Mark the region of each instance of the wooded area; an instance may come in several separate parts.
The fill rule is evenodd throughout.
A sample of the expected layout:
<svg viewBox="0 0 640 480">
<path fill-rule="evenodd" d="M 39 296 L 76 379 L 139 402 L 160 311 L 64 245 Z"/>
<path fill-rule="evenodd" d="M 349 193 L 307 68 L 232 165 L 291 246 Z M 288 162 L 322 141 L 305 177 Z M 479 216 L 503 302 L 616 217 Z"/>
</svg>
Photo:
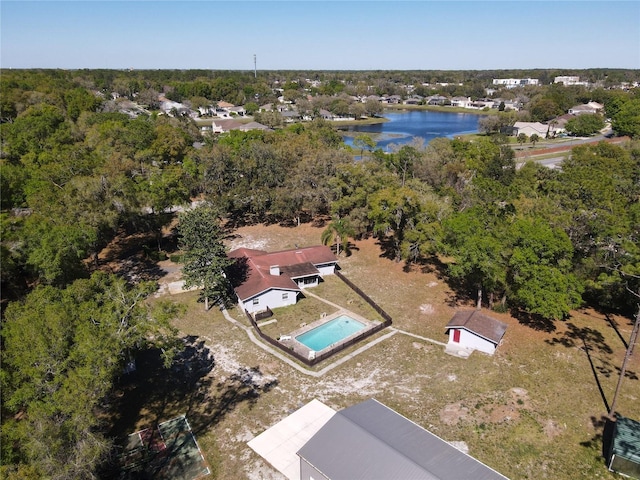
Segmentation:
<svg viewBox="0 0 640 480">
<path fill-rule="evenodd" d="M 276 101 L 271 85 L 248 74 L 216 72 L 10 71 L 0 77 L 2 96 L 1 152 L 2 260 L 2 472 L 15 478 L 92 478 L 108 457 L 110 445 L 98 412 L 108 410 L 108 395 L 115 379 L 137 350 L 161 345 L 169 363 L 175 342 L 169 320 L 180 312 L 167 306 L 150 312 L 143 300 L 156 286 L 103 272 L 99 253 L 117 234 L 146 234 L 156 241 L 147 248 L 151 258 L 173 252 L 162 232 L 175 218 L 173 206 L 189 206 L 194 198 L 210 202 L 222 221 L 210 229 L 216 243 L 236 225 L 277 222 L 293 226 L 307 221 L 326 222 L 328 231 L 322 240 L 348 249 L 348 239 L 376 236 L 388 257 L 400 262 L 430 265 L 442 270 L 454 289 L 490 308 L 506 311 L 536 328 L 543 328 L 583 305 L 633 316 L 640 291 L 640 98 L 638 89 L 590 91 L 553 85 L 540 87 L 531 98 L 529 113 L 534 120 L 553 115 L 584 99 L 602 102 L 616 132 L 633 138 L 622 147 L 604 143 L 576 147 L 558 171 L 530 162 L 517 170 L 513 153 L 502 135 L 484 135 L 472 140 L 438 138 L 425 146 L 415 142 L 387 154 L 362 141 L 362 151 L 350 151 L 333 125 L 319 119 L 270 131 L 231 132 L 220 136 L 203 135 L 191 119 L 155 114 L 133 118 L 114 110 L 110 92 L 133 98 L 156 98 L 160 90 L 177 99 L 201 97 L 214 101 Z M 400 80 L 392 71 L 351 74 L 353 87 L 375 81 L 382 90 Z M 319 93 L 332 96 L 346 89 L 338 74 L 324 73 Z M 303 87 L 287 72 L 289 90 Z M 483 72 L 472 78 L 477 83 L 494 72 Z M 205 297 L 221 295 L 213 288 Z"/>
</svg>

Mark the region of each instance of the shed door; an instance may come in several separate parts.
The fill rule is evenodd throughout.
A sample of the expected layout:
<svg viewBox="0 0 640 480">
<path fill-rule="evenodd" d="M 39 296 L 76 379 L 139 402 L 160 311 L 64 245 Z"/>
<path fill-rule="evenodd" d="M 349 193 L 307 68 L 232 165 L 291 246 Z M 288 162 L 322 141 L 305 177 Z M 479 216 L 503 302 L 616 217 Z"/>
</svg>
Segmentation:
<svg viewBox="0 0 640 480">
<path fill-rule="evenodd" d="M 458 329 L 454 329 L 453 334 L 453 342 L 458 343 L 460 342 L 460 330 Z"/>
</svg>

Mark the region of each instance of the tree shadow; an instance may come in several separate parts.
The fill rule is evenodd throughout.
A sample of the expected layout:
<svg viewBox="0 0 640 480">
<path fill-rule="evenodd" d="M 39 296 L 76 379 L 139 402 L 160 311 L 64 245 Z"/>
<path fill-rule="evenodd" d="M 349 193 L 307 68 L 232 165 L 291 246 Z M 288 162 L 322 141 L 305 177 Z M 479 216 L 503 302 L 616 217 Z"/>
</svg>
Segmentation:
<svg viewBox="0 0 640 480">
<path fill-rule="evenodd" d="M 600 375 L 609 378 L 615 375 L 619 376 L 621 372 L 621 368 L 613 364 L 609 357 L 614 353 L 612 348 L 606 342 L 601 332 L 589 327 L 579 327 L 572 323 L 567 323 L 567 329 L 561 336 L 548 340 L 544 341 L 551 345 L 561 345 L 567 348 L 577 348 L 584 351 L 590 364 L 591 369 L 606 410 L 609 411 L 609 405 L 604 390 L 600 381 Z M 638 376 L 636 372 L 627 369 L 624 377 L 633 380 L 638 380 Z"/>
<path fill-rule="evenodd" d="M 566 325 L 566 330 L 561 336 L 548 340 L 544 341 L 551 345 L 562 345 L 568 348 L 579 347 L 585 345 L 591 349 L 595 348 L 600 352 L 607 354 L 612 354 L 613 350 L 606 342 L 601 332 L 589 327 L 579 327 L 569 321 Z"/>
<path fill-rule="evenodd" d="M 554 321 L 535 314 L 524 312 L 518 309 L 512 309 L 510 313 L 513 317 L 517 319 L 519 323 L 535 330 L 542 331 L 548 333 L 554 332 L 557 329 Z"/>
<path fill-rule="evenodd" d="M 591 415 L 591 421 L 593 426 L 597 433 L 590 439 L 579 444 L 588 449 L 597 451 L 600 446 L 600 453 L 603 463 L 608 462 L 609 453 L 613 439 L 615 421 L 604 415 L 599 418 Z"/>
<path fill-rule="evenodd" d="M 225 273 L 227 277 L 232 288 L 235 288 L 241 285 L 247 281 L 249 273 L 248 259 L 245 257 L 238 257 L 225 269 Z"/>
<path fill-rule="evenodd" d="M 616 333 L 618 337 L 624 346 L 625 349 L 628 349 L 628 343 L 626 339 L 622 336 L 622 334 L 619 329 L 619 325 L 616 321 L 613 316 L 608 313 L 604 313 L 605 318 L 609 324 Z"/>
<path fill-rule="evenodd" d="M 376 243 L 377 243 L 381 250 L 380 258 L 384 258 L 395 262 L 397 259 L 394 241 L 392 237 L 386 236 L 380 236 L 376 237 Z"/>
<path fill-rule="evenodd" d="M 240 404 L 249 404 L 249 409 L 262 394 L 268 392 L 278 384 L 277 379 L 264 377 L 259 366 L 239 369 L 229 376 L 221 376 L 217 382 L 212 372 L 216 365 L 214 356 L 202 340 L 194 336 L 183 337 L 184 349 L 177 354 L 169 368 L 165 368 L 159 350 L 144 351 L 138 358 L 136 372 L 123 376 L 113 396 L 110 408 L 115 413 L 108 433 L 122 449 L 126 444 L 128 435 L 139 429 L 136 425 L 143 419 L 144 426 L 155 430 L 160 423 L 180 415 L 185 414 L 194 435 L 205 432 L 221 421 Z M 154 469 L 160 459 L 152 454 L 138 469 L 144 476 Z M 115 457 L 106 470 L 117 475 L 122 466 Z"/>
</svg>

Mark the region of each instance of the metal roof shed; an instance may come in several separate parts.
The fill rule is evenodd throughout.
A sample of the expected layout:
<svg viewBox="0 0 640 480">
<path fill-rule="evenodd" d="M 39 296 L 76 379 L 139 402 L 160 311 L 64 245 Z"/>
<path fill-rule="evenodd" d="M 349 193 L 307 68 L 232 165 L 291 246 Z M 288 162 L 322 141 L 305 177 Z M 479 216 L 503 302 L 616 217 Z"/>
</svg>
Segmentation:
<svg viewBox="0 0 640 480">
<path fill-rule="evenodd" d="M 396 478 L 406 480 L 457 480 L 462 479 L 487 480 L 505 480 L 506 478 L 474 458 L 458 450 L 440 438 L 377 401 L 372 399 L 345 409 L 337 413 L 297 452 L 300 458 L 301 480 L 315 479 L 346 480 L 371 480 Z"/>
<path fill-rule="evenodd" d="M 620 474 L 640 479 L 640 422 L 622 416 L 618 416 L 615 424 L 609 457 L 609 469 Z"/>
</svg>

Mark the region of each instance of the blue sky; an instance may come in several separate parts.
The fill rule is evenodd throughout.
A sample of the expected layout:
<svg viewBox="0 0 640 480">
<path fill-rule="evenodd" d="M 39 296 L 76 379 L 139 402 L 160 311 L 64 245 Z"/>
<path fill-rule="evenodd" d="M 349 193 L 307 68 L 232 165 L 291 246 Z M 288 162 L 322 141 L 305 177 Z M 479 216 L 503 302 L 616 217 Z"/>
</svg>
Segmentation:
<svg viewBox="0 0 640 480">
<path fill-rule="evenodd" d="M 307 0 L 275 1 L 214 0 L 188 1 L 51 1 L 0 0 L 0 67 L 5 68 L 61 68 L 210 69 L 253 70 L 253 54 L 257 56 L 257 69 L 348 70 L 403 70 L 410 69 L 433 70 L 557 68 L 571 69 L 594 68 L 640 68 L 640 2 L 636 1 L 366 1 Z"/>
</svg>

